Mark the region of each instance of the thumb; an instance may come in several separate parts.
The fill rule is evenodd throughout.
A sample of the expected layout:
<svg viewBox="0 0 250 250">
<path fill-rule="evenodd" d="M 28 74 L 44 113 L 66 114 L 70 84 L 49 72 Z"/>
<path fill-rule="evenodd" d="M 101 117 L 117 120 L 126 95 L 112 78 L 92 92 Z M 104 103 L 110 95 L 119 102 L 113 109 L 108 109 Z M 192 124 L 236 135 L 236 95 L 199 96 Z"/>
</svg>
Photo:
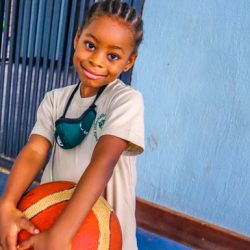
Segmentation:
<svg viewBox="0 0 250 250">
<path fill-rule="evenodd" d="M 30 222 L 27 218 L 24 217 L 20 218 L 19 225 L 20 229 L 23 229 L 32 234 L 39 234 L 40 232 L 38 228 L 36 228 L 36 227 L 31 221 Z"/>
<path fill-rule="evenodd" d="M 34 237 L 32 237 L 27 240 L 20 243 L 17 247 L 18 250 L 32 249 L 33 245 L 33 241 L 32 238 Z"/>
</svg>

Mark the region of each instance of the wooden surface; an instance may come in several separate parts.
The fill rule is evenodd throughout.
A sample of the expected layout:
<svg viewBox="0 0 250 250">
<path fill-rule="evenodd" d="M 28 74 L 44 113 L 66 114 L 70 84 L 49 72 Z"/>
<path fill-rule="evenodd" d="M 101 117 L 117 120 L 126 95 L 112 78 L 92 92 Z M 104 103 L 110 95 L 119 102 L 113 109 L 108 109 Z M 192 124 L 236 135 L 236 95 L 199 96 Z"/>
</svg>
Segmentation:
<svg viewBox="0 0 250 250">
<path fill-rule="evenodd" d="M 207 223 L 172 210 L 162 207 L 141 199 L 137 199 L 136 217 L 138 226 L 155 233 L 190 246 L 195 249 L 212 250 L 250 250 L 250 238 L 236 233 L 212 224 Z"/>
</svg>

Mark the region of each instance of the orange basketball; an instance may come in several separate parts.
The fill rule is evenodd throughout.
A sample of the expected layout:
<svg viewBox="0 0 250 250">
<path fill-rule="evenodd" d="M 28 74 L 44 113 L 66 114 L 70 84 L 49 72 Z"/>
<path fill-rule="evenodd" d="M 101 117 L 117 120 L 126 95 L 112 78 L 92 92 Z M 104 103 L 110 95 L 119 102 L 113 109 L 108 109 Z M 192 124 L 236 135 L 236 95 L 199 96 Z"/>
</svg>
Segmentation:
<svg viewBox="0 0 250 250">
<path fill-rule="evenodd" d="M 72 250 L 122 250 L 122 237 L 120 225 L 117 217 L 108 202 L 102 197 L 100 197 L 82 224 L 73 240 L 72 245 Z M 73 193 L 76 184 L 72 182 L 62 181 L 57 181 L 40 185 L 30 190 L 21 200 L 18 205 L 18 207 L 31 222 L 42 232 L 46 230 L 53 225 L 55 221 L 62 211 Z M 18 244 L 32 236 L 26 230 L 21 230 L 18 236 Z"/>
</svg>

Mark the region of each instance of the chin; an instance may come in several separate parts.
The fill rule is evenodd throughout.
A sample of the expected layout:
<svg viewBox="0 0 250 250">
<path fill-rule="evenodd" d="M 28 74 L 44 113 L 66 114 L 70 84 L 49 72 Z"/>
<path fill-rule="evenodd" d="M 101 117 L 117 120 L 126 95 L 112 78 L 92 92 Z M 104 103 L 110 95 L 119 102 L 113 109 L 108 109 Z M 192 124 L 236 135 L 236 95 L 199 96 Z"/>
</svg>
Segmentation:
<svg viewBox="0 0 250 250">
<path fill-rule="evenodd" d="M 79 78 L 82 83 L 87 87 L 98 88 L 102 86 L 107 84 L 108 83 L 112 81 L 102 80 L 95 80 L 83 77 L 84 78 Z"/>
</svg>

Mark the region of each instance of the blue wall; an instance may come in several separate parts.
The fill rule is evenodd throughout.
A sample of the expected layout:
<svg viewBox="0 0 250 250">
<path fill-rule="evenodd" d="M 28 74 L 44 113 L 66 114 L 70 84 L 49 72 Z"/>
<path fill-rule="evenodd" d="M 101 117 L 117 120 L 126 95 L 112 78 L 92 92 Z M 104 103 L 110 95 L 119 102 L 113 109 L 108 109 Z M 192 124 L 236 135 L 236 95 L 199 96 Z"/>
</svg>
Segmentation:
<svg viewBox="0 0 250 250">
<path fill-rule="evenodd" d="M 249 223 L 250 219 L 250 72 L 250 1 L 246 0 L 146 0 L 144 8 L 145 37 L 133 75 L 133 86 L 143 92 L 145 104 L 146 142 L 146 152 L 138 159 L 138 179 L 137 192 L 138 196 L 164 206 L 187 214 L 214 224 L 219 225 L 240 233 L 250 235 Z"/>
</svg>

